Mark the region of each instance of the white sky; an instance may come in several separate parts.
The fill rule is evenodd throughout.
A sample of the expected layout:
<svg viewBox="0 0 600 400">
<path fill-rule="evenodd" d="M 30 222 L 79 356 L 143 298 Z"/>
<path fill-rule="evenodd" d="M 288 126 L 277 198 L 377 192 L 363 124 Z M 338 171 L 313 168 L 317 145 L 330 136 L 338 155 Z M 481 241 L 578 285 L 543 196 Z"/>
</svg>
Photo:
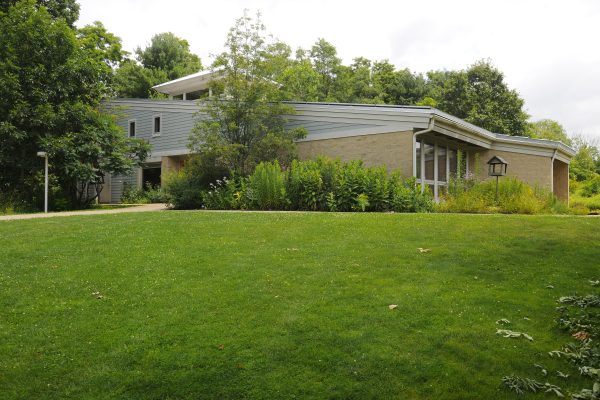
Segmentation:
<svg viewBox="0 0 600 400">
<path fill-rule="evenodd" d="M 265 0 L 220 0 L 215 1 L 185 0 L 79 0 L 81 7 L 79 27 L 99 19 L 113 33 L 122 38 L 125 50 L 132 51 L 138 46 L 145 47 L 154 34 L 169 31 L 189 41 L 192 51 L 200 56 L 205 67 L 211 63 L 210 55 L 222 51 L 227 32 L 246 7 L 253 16 L 259 9 L 268 32 L 291 46 L 294 51 L 298 47 L 309 48 L 320 37 L 332 43 L 345 64 L 350 63 L 354 57 L 363 56 L 372 60 L 388 59 L 397 67 L 423 73 L 433 69 L 462 69 L 483 58 L 490 59 L 505 75 L 506 82 L 524 98 L 526 110 L 533 119 L 551 118 L 561 122 L 570 135 L 579 134 L 600 138 L 600 1 L 594 0 L 488 0 L 371 1 L 305 0 L 299 1 Z"/>
</svg>

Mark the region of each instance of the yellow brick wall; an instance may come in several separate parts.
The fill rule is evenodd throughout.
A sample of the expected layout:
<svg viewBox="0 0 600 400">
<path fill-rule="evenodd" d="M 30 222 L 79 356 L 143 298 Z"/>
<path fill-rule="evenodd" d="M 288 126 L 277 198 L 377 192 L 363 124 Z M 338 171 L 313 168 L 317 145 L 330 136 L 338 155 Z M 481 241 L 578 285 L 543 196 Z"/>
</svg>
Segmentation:
<svg viewBox="0 0 600 400">
<path fill-rule="evenodd" d="M 569 178 L 568 165 L 565 163 L 555 159 L 553 166 L 554 183 L 553 188 L 554 193 L 560 200 L 565 201 L 569 201 Z"/>
<path fill-rule="evenodd" d="M 390 171 L 399 169 L 404 176 L 412 176 L 412 131 L 368 135 L 299 142 L 298 147 L 299 158 L 303 160 L 312 159 L 320 155 L 332 158 L 338 158 L 343 161 L 358 160 L 363 160 L 366 166 L 375 166 L 386 165 Z"/>
<path fill-rule="evenodd" d="M 492 150 L 488 150 L 479 152 L 480 174 L 481 179 L 489 179 L 487 162 L 494 156 L 499 156 L 508 162 L 507 175 L 515 177 L 533 186 L 540 186 L 550 189 L 551 185 L 551 158 L 542 156 L 530 155 L 518 153 Z"/>
</svg>

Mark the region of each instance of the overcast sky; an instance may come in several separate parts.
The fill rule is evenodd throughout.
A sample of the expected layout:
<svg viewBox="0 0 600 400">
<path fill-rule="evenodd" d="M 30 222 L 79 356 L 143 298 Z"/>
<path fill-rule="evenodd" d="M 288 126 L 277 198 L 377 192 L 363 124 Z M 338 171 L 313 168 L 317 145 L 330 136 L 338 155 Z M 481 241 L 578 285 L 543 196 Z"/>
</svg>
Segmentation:
<svg viewBox="0 0 600 400">
<path fill-rule="evenodd" d="M 320 37 L 335 45 L 345 65 L 359 55 L 374 60 L 388 59 L 397 67 L 423 73 L 433 69 L 463 69 L 479 59 L 490 59 L 505 75 L 505 81 L 525 99 L 525 108 L 533 120 L 551 118 L 561 122 L 570 135 L 579 134 L 600 138 L 600 0 L 535 0 L 471 1 L 467 0 L 391 1 L 350 1 L 307 0 L 297 1 L 258 0 L 221 0 L 217 1 L 180 0 L 79 0 L 81 8 L 79 27 L 99 19 L 108 30 L 122 38 L 125 50 L 132 51 L 138 46 L 145 47 L 154 34 L 169 31 L 189 41 L 192 51 L 200 56 L 205 67 L 211 63 L 210 55 L 221 51 L 229 29 L 246 7 L 253 15 L 258 9 L 269 32 L 295 49 L 299 47 L 308 48 Z"/>
</svg>

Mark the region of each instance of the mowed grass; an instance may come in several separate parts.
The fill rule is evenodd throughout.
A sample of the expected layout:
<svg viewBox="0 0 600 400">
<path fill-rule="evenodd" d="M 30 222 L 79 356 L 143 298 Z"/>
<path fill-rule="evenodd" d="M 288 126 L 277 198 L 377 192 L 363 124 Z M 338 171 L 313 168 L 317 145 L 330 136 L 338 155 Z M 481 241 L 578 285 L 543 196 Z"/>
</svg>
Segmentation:
<svg viewBox="0 0 600 400">
<path fill-rule="evenodd" d="M 170 212 L 106 215 L 0 222 L 0 399 L 277 399 L 284 398 L 347 399 L 509 399 L 518 397 L 501 386 L 501 377 L 515 372 L 573 389 L 583 386 L 576 370 L 546 354 L 569 340 L 554 324 L 556 300 L 560 295 L 592 293 L 588 279 L 600 277 L 600 218 L 585 217 L 389 214 Z M 512 321 L 508 328 L 533 335 L 533 342 L 496 336 L 496 320 L 503 318 Z M 573 374 L 567 382 L 540 375 L 534 363 Z M 419 253 L 418 247 L 431 249 L 431 253 Z"/>
</svg>

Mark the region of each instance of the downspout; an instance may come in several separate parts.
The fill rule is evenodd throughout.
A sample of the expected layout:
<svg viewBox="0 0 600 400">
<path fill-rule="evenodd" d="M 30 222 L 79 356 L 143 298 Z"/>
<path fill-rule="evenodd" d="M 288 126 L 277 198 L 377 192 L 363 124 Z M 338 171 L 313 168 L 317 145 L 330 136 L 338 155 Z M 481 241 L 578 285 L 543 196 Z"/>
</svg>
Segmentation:
<svg viewBox="0 0 600 400">
<path fill-rule="evenodd" d="M 428 127 L 424 130 L 414 132 L 412 137 L 413 163 L 413 176 L 417 179 L 422 178 L 416 176 L 417 172 L 416 157 L 416 136 L 422 134 L 428 133 L 433 131 L 434 127 L 434 119 L 433 114 L 430 118 Z M 425 184 L 424 179 L 421 179 L 421 192 L 424 192 Z M 421 175 L 423 175 L 425 171 L 421 170 Z M 422 153 L 423 149 L 421 149 L 421 157 L 423 157 Z"/>
</svg>

